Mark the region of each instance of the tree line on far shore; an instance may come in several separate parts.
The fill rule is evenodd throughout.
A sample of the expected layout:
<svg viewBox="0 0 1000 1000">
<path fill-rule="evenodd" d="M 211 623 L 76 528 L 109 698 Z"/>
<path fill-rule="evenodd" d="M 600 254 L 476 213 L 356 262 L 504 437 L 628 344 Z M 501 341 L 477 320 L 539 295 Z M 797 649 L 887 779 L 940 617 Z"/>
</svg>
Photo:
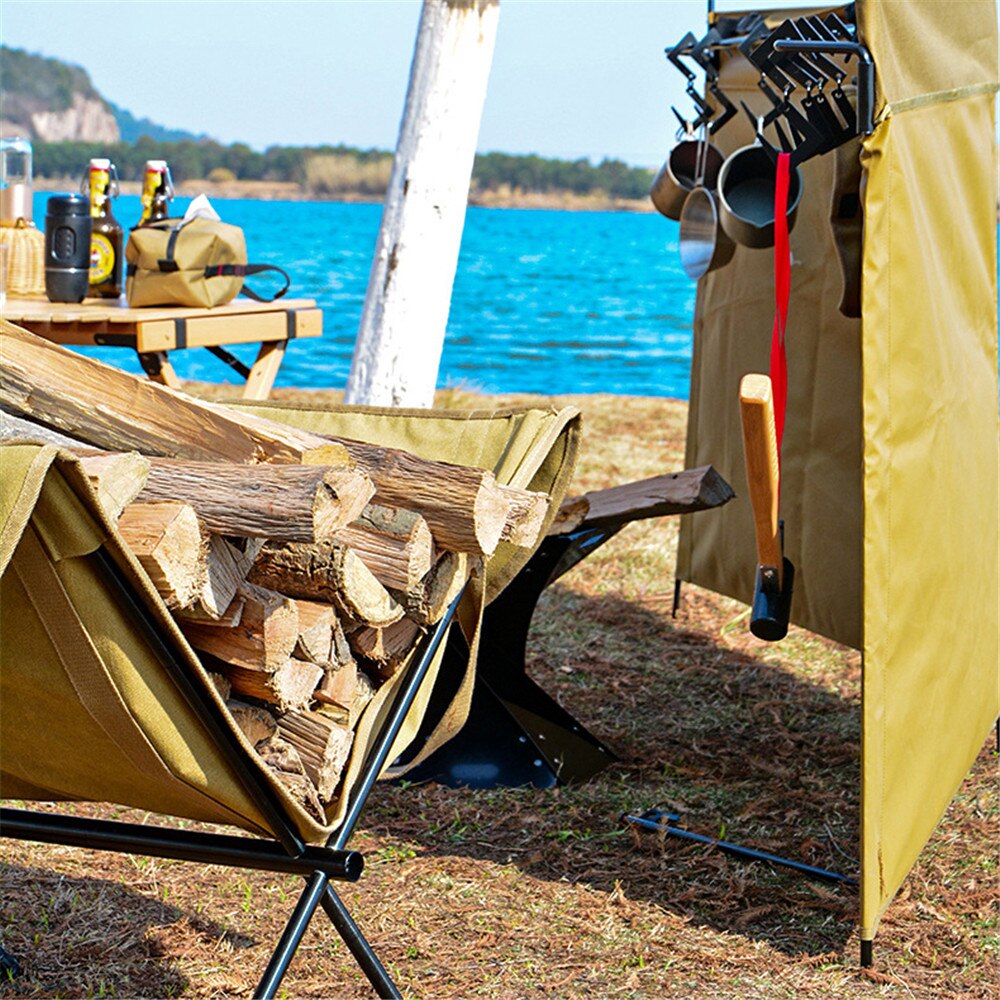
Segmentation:
<svg viewBox="0 0 1000 1000">
<path fill-rule="evenodd" d="M 364 150 L 343 145 L 310 147 L 273 146 L 260 153 L 243 144 L 224 145 L 212 140 L 159 142 L 144 136 L 133 143 L 37 142 L 34 147 L 34 173 L 40 177 L 57 178 L 81 176 L 91 157 L 111 157 L 122 180 L 140 180 L 147 159 L 166 159 L 175 182 L 206 179 L 218 181 L 244 180 L 297 183 L 305 192 L 318 196 L 354 195 L 380 198 L 385 192 L 391 170 L 392 152 L 373 149 Z M 477 154 L 473 175 L 473 188 L 478 191 L 506 191 L 551 194 L 569 192 L 578 195 L 603 194 L 611 198 L 646 199 L 653 171 L 608 158 L 596 165 L 586 159 L 568 160 L 548 159 L 535 155 Z"/>
</svg>

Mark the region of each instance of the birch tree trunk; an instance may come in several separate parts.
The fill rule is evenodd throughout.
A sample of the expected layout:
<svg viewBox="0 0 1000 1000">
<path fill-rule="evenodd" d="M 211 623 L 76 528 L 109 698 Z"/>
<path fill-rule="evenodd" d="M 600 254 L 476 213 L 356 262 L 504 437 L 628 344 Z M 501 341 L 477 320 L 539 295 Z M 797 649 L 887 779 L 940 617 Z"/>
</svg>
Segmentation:
<svg viewBox="0 0 1000 1000">
<path fill-rule="evenodd" d="M 389 406 L 426 407 L 432 405 L 456 269 L 481 118 L 499 16 L 499 0 L 424 0 L 404 111 L 374 259 L 345 394 L 347 403 Z"/>
</svg>

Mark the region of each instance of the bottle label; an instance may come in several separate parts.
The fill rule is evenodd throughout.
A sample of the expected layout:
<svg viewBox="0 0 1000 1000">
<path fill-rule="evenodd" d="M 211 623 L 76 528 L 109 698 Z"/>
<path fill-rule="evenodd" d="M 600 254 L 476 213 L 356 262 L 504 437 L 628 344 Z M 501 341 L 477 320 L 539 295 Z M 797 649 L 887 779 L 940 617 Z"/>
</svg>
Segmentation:
<svg viewBox="0 0 1000 1000">
<path fill-rule="evenodd" d="M 110 178 L 110 170 L 91 167 L 89 177 L 89 190 L 91 205 L 91 215 L 96 218 L 103 214 L 103 209 L 108 197 L 108 190 Z"/>
<path fill-rule="evenodd" d="M 154 197 L 160 188 L 164 178 L 163 171 L 150 169 L 147 165 L 141 198 L 142 210 L 139 225 L 141 225 L 149 220 L 152 213 Z"/>
<path fill-rule="evenodd" d="M 91 236 L 91 251 L 89 285 L 97 285 L 113 278 L 115 267 L 115 250 L 110 240 L 104 234 L 96 233 Z"/>
</svg>

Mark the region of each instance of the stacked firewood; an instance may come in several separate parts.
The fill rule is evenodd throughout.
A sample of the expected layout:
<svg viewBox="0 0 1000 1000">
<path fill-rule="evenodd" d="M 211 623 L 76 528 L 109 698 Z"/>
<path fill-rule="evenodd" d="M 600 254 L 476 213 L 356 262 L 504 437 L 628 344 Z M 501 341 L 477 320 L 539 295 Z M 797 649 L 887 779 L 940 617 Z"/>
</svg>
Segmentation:
<svg viewBox="0 0 1000 1000">
<path fill-rule="evenodd" d="M 218 686 L 236 724 L 279 779 L 317 818 L 336 796 L 359 716 L 380 686 L 390 679 L 501 540 L 531 546 L 541 533 L 549 497 L 499 484 L 490 471 L 423 459 L 403 451 L 317 435 L 199 400 L 72 353 L 4 322 L 0 328 L 0 399 L 2 436 L 52 440 L 76 453 L 102 504 Z"/>
</svg>

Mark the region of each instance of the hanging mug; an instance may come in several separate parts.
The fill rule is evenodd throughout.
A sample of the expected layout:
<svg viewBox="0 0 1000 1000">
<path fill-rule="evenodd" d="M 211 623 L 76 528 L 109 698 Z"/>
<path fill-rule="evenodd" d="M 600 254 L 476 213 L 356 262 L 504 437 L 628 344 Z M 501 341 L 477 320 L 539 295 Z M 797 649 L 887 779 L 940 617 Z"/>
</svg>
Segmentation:
<svg viewBox="0 0 1000 1000">
<path fill-rule="evenodd" d="M 776 163 L 760 143 L 736 149 L 723 163 L 718 176 L 719 217 L 722 228 L 732 240 L 747 247 L 766 248 L 774 245 L 774 210 L 776 175 Z M 795 165 L 790 173 L 787 209 L 788 231 L 793 229 L 803 186 L 799 168 Z"/>
<path fill-rule="evenodd" d="M 680 233 L 679 242 L 682 267 L 690 279 L 698 280 L 707 273 L 724 265 L 732 259 L 736 245 L 720 227 L 718 210 L 713 193 L 703 186 L 697 186 L 686 196 L 680 216 Z"/>
<path fill-rule="evenodd" d="M 722 153 L 713 145 L 691 138 L 679 142 L 671 151 L 653 182 L 650 191 L 650 199 L 659 212 L 668 218 L 679 221 L 686 198 L 696 186 L 700 147 L 704 145 L 704 185 L 711 189 L 715 187 L 718 175 L 723 162 Z"/>
</svg>

